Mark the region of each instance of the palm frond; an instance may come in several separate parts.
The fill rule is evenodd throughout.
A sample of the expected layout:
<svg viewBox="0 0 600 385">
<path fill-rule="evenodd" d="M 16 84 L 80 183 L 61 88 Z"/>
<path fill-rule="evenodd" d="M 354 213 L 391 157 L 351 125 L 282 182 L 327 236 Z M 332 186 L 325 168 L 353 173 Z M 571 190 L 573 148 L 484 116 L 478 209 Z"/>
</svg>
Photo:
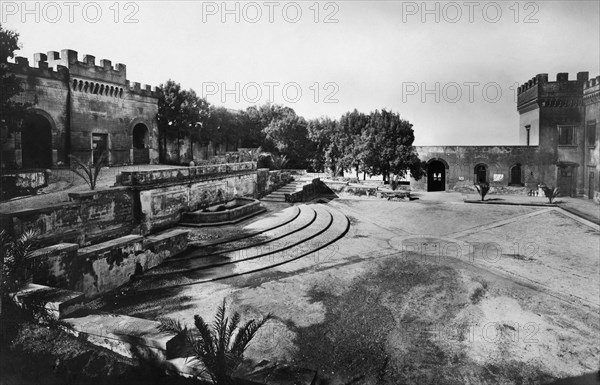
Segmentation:
<svg viewBox="0 0 600 385">
<path fill-rule="evenodd" d="M 158 328 L 160 331 L 173 333 L 177 334 L 187 330 L 187 328 L 183 326 L 181 322 L 167 317 L 161 317 L 156 321 L 160 322 Z"/>
<path fill-rule="evenodd" d="M 271 314 L 269 314 L 258 321 L 254 320 L 249 321 L 242 327 L 241 327 L 232 345 L 231 350 L 234 355 L 241 357 L 246 349 L 248 344 L 254 337 L 256 333 L 266 322 L 272 318 Z"/>
</svg>

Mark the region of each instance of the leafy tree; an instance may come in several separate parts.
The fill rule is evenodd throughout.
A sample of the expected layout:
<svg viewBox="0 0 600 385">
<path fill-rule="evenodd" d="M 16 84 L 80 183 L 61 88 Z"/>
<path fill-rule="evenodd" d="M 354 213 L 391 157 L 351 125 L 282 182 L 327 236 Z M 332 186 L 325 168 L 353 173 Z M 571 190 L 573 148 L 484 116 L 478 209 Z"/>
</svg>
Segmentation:
<svg viewBox="0 0 600 385">
<path fill-rule="evenodd" d="M 13 31 L 4 29 L 0 23 L 0 121 L 0 144 L 3 145 L 7 141 L 9 137 L 20 125 L 23 120 L 27 115 L 27 109 L 32 105 L 29 103 L 23 103 L 13 100 L 14 97 L 23 91 L 22 85 L 22 81 L 13 74 L 8 74 L 8 58 L 14 58 L 14 52 L 20 48 L 18 41 L 19 34 Z"/>
<path fill-rule="evenodd" d="M 181 163 L 181 140 L 187 138 L 193 143 L 194 139 L 199 136 L 199 133 L 204 123 L 209 116 L 209 105 L 206 100 L 197 96 L 194 90 L 185 90 L 181 89 L 181 85 L 170 79 L 166 83 L 160 85 L 160 95 L 158 103 L 158 111 L 157 118 L 164 151 L 166 156 L 167 141 L 176 139 L 178 148 L 177 161 Z"/>
<path fill-rule="evenodd" d="M 335 174 L 335 164 L 340 157 L 341 153 L 335 144 L 334 138 L 338 131 L 338 122 L 327 117 L 322 117 L 322 118 L 310 120 L 307 125 L 308 137 L 314 143 L 315 151 L 314 155 L 311 161 L 311 165 L 314 170 L 323 172 L 330 168 Z"/>
<path fill-rule="evenodd" d="M 234 383 L 232 377 L 234 370 L 242 363 L 245 350 L 259 329 L 271 318 L 270 314 L 258 321 L 253 319 L 240 326 L 241 316 L 235 311 L 231 318 L 226 318 L 226 303 L 224 298 L 222 305 L 218 307 L 212 327 L 207 324 L 202 317 L 194 315 L 195 332 L 188 329 L 175 320 L 166 318 L 158 319 L 161 323 L 160 330 L 176 333 L 183 333 L 189 345 L 194 351 L 196 356 L 204 365 L 213 383 L 217 385 L 230 385 Z"/>
<path fill-rule="evenodd" d="M 384 180 L 389 180 L 390 172 L 397 176 L 403 175 L 407 169 L 416 180 L 420 179 L 424 174 L 417 154 L 412 145 L 414 141 L 414 132 L 411 125 L 408 121 L 401 119 L 399 114 L 384 110 L 370 113 L 369 121 L 362 134 L 361 141 L 358 145 L 359 152 L 358 157 L 361 161 L 362 170 L 374 175 L 384 175 Z"/>
<path fill-rule="evenodd" d="M 290 167 L 297 168 L 305 168 L 309 165 L 309 161 L 313 156 L 315 152 L 314 144 L 309 140 L 306 120 L 302 117 L 297 115 L 293 109 L 284 107 L 275 113 L 269 125 L 264 130 L 266 137 L 266 141 L 271 143 L 277 152 L 286 155 Z"/>
<path fill-rule="evenodd" d="M 244 113 L 232 110 L 222 107 L 210 106 L 210 111 L 209 116 L 202 130 L 202 140 L 205 144 L 212 140 L 215 144 L 220 143 L 224 145 L 227 150 L 230 144 L 237 145 L 241 143 L 244 136 Z"/>
</svg>

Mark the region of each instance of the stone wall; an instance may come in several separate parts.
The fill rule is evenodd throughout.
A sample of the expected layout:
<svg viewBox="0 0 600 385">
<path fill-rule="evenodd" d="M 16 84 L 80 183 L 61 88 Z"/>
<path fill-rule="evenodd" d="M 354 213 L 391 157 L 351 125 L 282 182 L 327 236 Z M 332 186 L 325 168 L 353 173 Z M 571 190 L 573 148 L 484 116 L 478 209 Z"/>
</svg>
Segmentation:
<svg viewBox="0 0 600 385">
<path fill-rule="evenodd" d="M 292 178 L 286 171 L 256 171 L 256 162 L 248 162 L 167 169 L 123 172 L 117 179 L 123 186 L 100 190 L 70 194 L 71 201 L 36 209 L 28 209 L 2 214 L 2 225 L 9 233 L 17 236 L 30 229 L 37 233 L 37 246 L 42 247 L 59 243 L 73 243 L 83 246 L 101 242 L 132 233 L 147 234 L 176 225 L 179 221 L 182 213 L 196 210 L 242 197 L 256 197 L 260 191 L 269 191 L 289 182 Z"/>
<path fill-rule="evenodd" d="M 536 146 L 421 146 L 416 148 L 420 159 L 429 165 L 433 162 L 438 162 L 444 165 L 445 173 L 445 191 L 475 191 L 474 185 L 476 181 L 475 168 L 479 165 L 485 165 L 487 179 L 495 192 L 506 194 L 525 194 L 531 189 L 536 190 L 539 183 L 556 186 L 556 154 L 552 151 L 545 151 Z M 411 186 L 413 190 L 428 190 L 428 174 L 417 181 L 411 178 Z M 520 183 L 511 183 L 511 168 L 520 164 L 521 172 Z"/>
<path fill-rule="evenodd" d="M 86 296 L 91 297 L 114 289 L 129 281 L 131 277 L 158 265 L 167 258 L 183 251 L 187 248 L 187 231 L 181 230 L 174 230 L 146 238 L 136 235 L 129 235 L 91 246 L 81 248 L 76 244 L 62 243 L 36 250 L 28 259 L 28 265 L 34 283 L 83 292 Z"/>
<path fill-rule="evenodd" d="M 257 172 L 249 172 L 218 176 L 208 179 L 191 183 L 149 187 L 139 191 L 140 207 L 140 219 L 141 231 L 145 234 L 176 225 L 180 221 L 182 213 L 197 210 L 211 205 L 225 202 L 235 198 L 247 196 L 254 196 L 257 183 Z"/>
<path fill-rule="evenodd" d="M 0 200 L 5 200 L 20 196 L 35 195 L 39 189 L 48 185 L 49 176 L 47 171 L 43 170 L 32 171 L 16 171 L 3 173 L 0 176 Z"/>
<path fill-rule="evenodd" d="M 126 188 L 113 188 L 109 189 L 70 194 L 71 201 L 42 208 L 21 210 L 2 215 L 2 225 L 10 234 L 19 235 L 30 229 L 37 233 L 37 245 L 41 247 L 63 242 L 75 243 L 79 245 L 87 245 L 113 238 L 117 236 L 130 233 L 135 228 L 134 217 L 134 193 Z"/>
<path fill-rule="evenodd" d="M 47 54 L 37 53 L 31 66 L 26 58 L 17 57 L 14 63 L 7 63 L 8 71 L 22 81 L 24 91 L 15 97 L 15 101 L 33 104 L 31 111 L 36 120 L 30 124 L 26 120 L 21 128 L 9 122 L 11 131 L 7 143 L 3 145 L 2 168 L 49 168 L 68 162 L 68 154 L 73 154 L 86 161 L 92 157 L 94 146 L 101 142 L 106 144 L 109 156 L 108 161 L 112 165 L 133 163 L 136 159 L 141 163 L 156 163 L 158 159 L 158 128 L 156 118 L 158 110 L 158 92 L 149 86 L 130 82 L 126 78 L 126 65 L 117 63 L 114 67 L 110 60 L 102 59 L 98 67 L 92 55 L 85 55 L 83 61 L 79 61 L 77 51 L 64 50 L 60 53 L 52 51 Z M 139 125 L 145 134 L 140 136 L 138 148 L 134 148 L 134 128 Z M 35 142 L 38 129 L 43 135 Z M 98 150 L 96 156 L 103 151 Z"/>
<path fill-rule="evenodd" d="M 262 168 L 257 170 L 257 187 L 256 196 L 260 198 L 265 196 L 294 180 L 293 176 L 289 170 L 271 170 L 271 171 L 267 168 Z"/>
</svg>

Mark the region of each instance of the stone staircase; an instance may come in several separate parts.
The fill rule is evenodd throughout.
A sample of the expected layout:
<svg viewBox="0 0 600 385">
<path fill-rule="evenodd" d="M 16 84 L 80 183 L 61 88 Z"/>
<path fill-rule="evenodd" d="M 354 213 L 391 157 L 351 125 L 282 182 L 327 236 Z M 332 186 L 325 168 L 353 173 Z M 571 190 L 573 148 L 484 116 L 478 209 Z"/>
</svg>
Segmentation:
<svg viewBox="0 0 600 385">
<path fill-rule="evenodd" d="M 133 277 L 129 283 L 118 288 L 125 297 L 155 293 L 170 288 L 199 284 L 262 271 L 313 255 L 343 237 L 349 229 L 350 221 L 345 215 L 326 204 L 313 203 L 292 206 L 246 225 L 238 231 L 222 238 L 189 243 L 189 250 L 166 259 L 159 265 Z M 62 319 L 67 331 L 94 344 L 105 348 L 127 357 L 142 357 L 157 360 L 159 366 L 189 376 L 199 376 L 203 366 L 190 358 L 183 336 L 162 331 L 159 322 L 130 316 L 111 313 L 87 307 L 84 293 L 34 284 L 30 284 L 14 296 L 16 303 L 26 308 L 28 303 L 39 303 L 54 319 Z M 292 384 L 312 385 L 318 383 L 317 373 L 313 370 L 293 367 L 281 366 L 264 361 L 259 364 L 236 373 L 236 377 L 246 383 L 269 385 Z M 178 237 L 187 232 L 175 229 L 147 240 L 153 244 L 164 238 Z M 96 248 L 105 246 L 96 244 Z"/>
<path fill-rule="evenodd" d="M 272 218 L 265 218 L 249 225 L 251 231 L 239 231 L 241 235 L 216 242 L 196 243 L 197 248 L 165 260 L 161 265 L 138 276 L 126 287 L 131 294 L 138 294 L 178 287 L 205 283 L 260 271 L 275 267 L 309 255 L 335 242 L 346 234 L 350 224 L 347 217 L 333 208 L 323 204 L 302 204 L 290 207 L 282 211 L 279 219 L 280 223 L 274 223 Z"/>
<path fill-rule="evenodd" d="M 302 189 L 302 186 L 310 182 L 309 180 L 296 180 L 291 182 L 275 191 L 261 199 L 261 201 L 268 202 L 285 202 L 285 194 L 290 194 Z"/>
</svg>

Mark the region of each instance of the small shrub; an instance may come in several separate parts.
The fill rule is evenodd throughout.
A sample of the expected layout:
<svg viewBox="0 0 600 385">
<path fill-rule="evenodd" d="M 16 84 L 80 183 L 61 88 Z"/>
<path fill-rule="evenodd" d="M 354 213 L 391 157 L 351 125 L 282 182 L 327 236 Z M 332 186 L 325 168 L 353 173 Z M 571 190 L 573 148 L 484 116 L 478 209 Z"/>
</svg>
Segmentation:
<svg viewBox="0 0 600 385">
<path fill-rule="evenodd" d="M 285 155 L 272 155 L 272 165 L 273 169 L 278 170 L 280 170 L 284 168 L 288 162 L 287 156 Z"/>
<path fill-rule="evenodd" d="M 90 162 L 86 163 L 77 157 L 73 155 L 68 155 L 71 160 L 71 170 L 80 177 L 87 183 L 90 188 L 90 190 L 94 190 L 96 186 L 96 182 L 101 170 L 105 163 L 108 158 L 108 153 L 105 151 L 95 163 Z"/>
<path fill-rule="evenodd" d="M 486 196 L 490 189 L 490 185 L 488 183 L 482 182 L 475 185 L 475 186 L 481 198 L 481 201 L 484 201 L 485 196 Z"/>
<path fill-rule="evenodd" d="M 558 187 L 554 188 L 555 187 L 549 187 L 545 185 L 541 185 L 540 187 L 541 187 L 545 195 L 548 199 L 550 204 L 553 203 L 554 199 L 558 196 L 560 192 Z"/>
<path fill-rule="evenodd" d="M 217 385 L 233 385 L 232 373 L 242 363 L 244 351 L 259 329 L 271 318 L 270 314 L 258 321 L 253 319 L 240 326 L 240 316 L 238 312 L 234 313 L 231 318 L 226 318 L 226 304 L 224 299 L 222 304 L 218 308 L 211 328 L 199 315 L 194 315 L 195 332 L 184 327 L 177 321 L 166 318 L 158 319 L 161 323 L 160 330 L 175 333 L 184 333 L 187 342 L 194 352 L 196 356 L 204 365 L 213 383 Z"/>
<path fill-rule="evenodd" d="M 27 263 L 26 259 L 32 253 L 33 241 L 36 235 L 34 231 L 30 230 L 25 232 L 17 238 L 10 237 L 3 229 L 0 233 L 0 248 L 1 252 L 0 257 L 0 315 L 2 307 L 2 299 L 8 298 L 8 294 L 16 291 L 27 281 L 28 275 Z"/>
</svg>

